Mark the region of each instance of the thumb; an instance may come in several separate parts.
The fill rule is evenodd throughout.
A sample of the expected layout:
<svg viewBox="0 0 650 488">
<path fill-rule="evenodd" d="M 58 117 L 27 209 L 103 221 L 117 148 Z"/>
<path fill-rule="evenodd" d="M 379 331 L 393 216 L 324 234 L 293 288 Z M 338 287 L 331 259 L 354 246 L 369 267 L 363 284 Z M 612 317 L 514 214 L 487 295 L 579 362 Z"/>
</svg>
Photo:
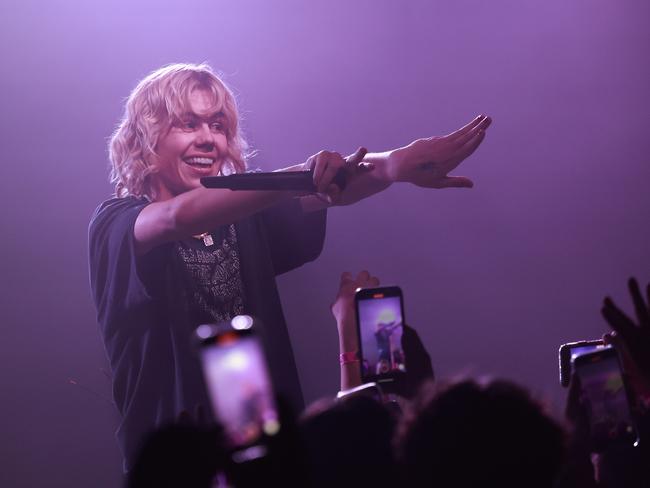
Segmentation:
<svg viewBox="0 0 650 488">
<path fill-rule="evenodd" d="M 354 153 L 346 157 L 346 166 L 356 168 L 363 160 L 368 151 L 365 147 L 359 147 Z"/>
</svg>

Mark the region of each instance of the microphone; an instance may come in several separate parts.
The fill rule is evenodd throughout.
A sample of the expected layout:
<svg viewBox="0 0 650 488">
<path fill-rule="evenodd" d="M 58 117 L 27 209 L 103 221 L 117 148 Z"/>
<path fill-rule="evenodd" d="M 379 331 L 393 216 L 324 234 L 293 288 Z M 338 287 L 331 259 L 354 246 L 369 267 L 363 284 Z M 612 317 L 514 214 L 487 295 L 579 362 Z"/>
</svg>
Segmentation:
<svg viewBox="0 0 650 488">
<path fill-rule="evenodd" d="M 216 188 L 236 190 L 299 191 L 309 193 L 316 193 L 317 189 L 313 182 L 313 170 L 304 170 L 302 171 L 270 172 L 261 172 L 239 173 L 223 176 L 202 177 L 200 181 L 203 186 L 207 188 Z M 332 181 L 343 191 L 347 183 L 346 175 L 344 170 L 339 170 Z"/>
</svg>

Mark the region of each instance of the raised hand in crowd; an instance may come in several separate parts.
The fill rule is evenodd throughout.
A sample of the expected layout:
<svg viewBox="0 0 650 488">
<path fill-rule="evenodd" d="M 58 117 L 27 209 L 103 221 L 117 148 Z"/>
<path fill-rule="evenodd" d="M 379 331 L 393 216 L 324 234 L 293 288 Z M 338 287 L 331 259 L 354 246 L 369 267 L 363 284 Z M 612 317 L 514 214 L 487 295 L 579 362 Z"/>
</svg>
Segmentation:
<svg viewBox="0 0 650 488">
<path fill-rule="evenodd" d="M 598 449 L 592 444 L 589 417 L 586 405 L 582 401 L 583 391 L 578 377 L 573 374 L 567 399 L 566 416 L 573 426 L 568 462 L 558 487 L 571 486 L 628 487 L 632 488 L 648 486 L 649 481 L 646 467 L 648 452 L 644 440 L 648 435 L 647 401 L 650 382 L 650 312 L 636 280 L 632 278 L 627 282 L 636 313 L 638 324 L 626 314 L 608 296 L 604 300 L 601 312 L 613 331 L 603 336 L 604 343 L 613 345 L 621 358 L 627 385 L 631 388 L 633 402 L 630 406 L 635 420 L 635 426 L 640 434 L 641 442 L 639 446 L 613 444 L 602 446 Z M 650 303 L 650 285 L 646 291 Z"/>
<path fill-rule="evenodd" d="M 636 387 L 643 387 L 645 394 L 650 393 L 650 282 L 646 287 L 645 301 L 636 279 L 630 278 L 628 282 L 628 286 L 636 313 L 637 323 L 619 308 L 610 297 L 605 297 L 601 311 L 614 333 L 605 336 L 605 340 L 613 343 L 623 353 L 624 365 L 633 378 Z"/>
<path fill-rule="evenodd" d="M 355 292 L 357 288 L 370 288 L 379 286 L 379 278 L 372 276 L 368 271 L 364 270 L 357 274 L 356 279 L 350 272 L 344 272 L 341 276 L 338 293 L 331 307 L 331 311 L 337 322 L 341 369 L 341 390 L 347 390 L 361 385 L 361 370 L 357 354 L 359 350 L 354 300 Z"/>
<path fill-rule="evenodd" d="M 331 310 L 337 322 L 341 365 L 341 390 L 346 390 L 361 385 L 362 381 L 359 359 L 357 355 L 359 350 L 356 315 L 354 301 L 355 291 L 359 288 L 371 288 L 379 286 L 380 280 L 363 269 L 355 278 L 348 271 L 342 274 L 338 292 L 335 301 L 331 306 Z M 403 329 L 401 343 L 404 353 L 406 373 L 401 380 L 395 382 L 396 393 L 407 398 L 413 397 L 423 381 L 433 379 L 434 375 L 430 357 L 416 331 L 406 324 L 402 324 Z"/>
</svg>

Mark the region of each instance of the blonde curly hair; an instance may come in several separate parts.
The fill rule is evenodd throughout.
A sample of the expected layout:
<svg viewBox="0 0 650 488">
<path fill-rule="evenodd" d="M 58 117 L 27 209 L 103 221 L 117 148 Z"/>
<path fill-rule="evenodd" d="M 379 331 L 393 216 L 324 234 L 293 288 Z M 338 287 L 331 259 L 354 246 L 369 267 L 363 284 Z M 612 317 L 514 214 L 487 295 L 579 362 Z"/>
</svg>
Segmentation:
<svg viewBox="0 0 650 488">
<path fill-rule="evenodd" d="M 221 171 L 225 173 L 245 172 L 248 146 L 241 132 L 237 107 L 234 95 L 221 79 L 217 76 L 209 65 L 204 64 L 170 64 L 154 71 L 142 80 L 131 93 L 126 102 L 124 115 L 109 141 L 109 156 L 112 168 L 110 179 L 116 185 L 115 192 L 118 197 L 133 196 L 146 197 L 153 201 L 156 197 L 150 176 L 155 170 L 148 161 L 150 155 L 154 155 L 159 138 L 169 130 L 174 121 L 179 119 L 189 106 L 189 96 L 196 89 L 206 90 L 213 95 L 215 106 L 213 110 L 222 112 L 224 116 L 224 124 L 227 141 L 227 154 Z"/>
</svg>

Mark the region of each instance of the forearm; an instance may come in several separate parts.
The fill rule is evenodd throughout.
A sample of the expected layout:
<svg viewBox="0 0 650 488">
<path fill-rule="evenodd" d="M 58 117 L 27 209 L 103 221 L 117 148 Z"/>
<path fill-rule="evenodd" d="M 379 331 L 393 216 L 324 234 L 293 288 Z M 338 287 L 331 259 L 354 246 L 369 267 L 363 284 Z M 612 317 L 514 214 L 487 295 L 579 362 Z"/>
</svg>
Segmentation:
<svg viewBox="0 0 650 488">
<path fill-rule="evenodd" d="M 295 192 L 271 191 L 236 191 L 224 189 L 207 189 L 199 188 L 178 196 L 170 204 L 172 239 L 182 238 L 210 231 L 222 225 L 229 224 L 250 216 L 276 203 L 296 196 Z"/>
<path fill-rule="evenodd" d="M 344 320 L 338 322 L 339 342 L 339 350 L 340 354 L 349 353 L 358 353 L 358 340 L 356 336 L 355 320 Z M 341 391 L 348 390 L 362 384 L 361 373 L 361 366 L 359 360 L 340 364 L 340 387 Z"/>
<path fill-rule="evenodd" d="M 362 383 L 360 368 L 360 363 L 358 362 L 341 365 L 340 380 L 341 385 L 340 386 L 341 391 L 345 391 L 356 387 L 361 385 Z"/>
<path fill-rule="evenodd" d="M 299 196 L 299 192 L 277 191 L 236 191 L 225 189 L 210 189 L 199 187 L 166 200 L 158 201 L 146 206 L 141 212 L 136 221 L 134 231 L 138 255 L 142 255 L 158 245 L 211 231 L 222 225 L 229 224 L 250 216 L 278 202 Z M 303 165 L 297 165 L 276 171 L 297 171 L 303 169 Z"/>
<path fill-rule="evenodd" d="M 135 222 L 134 233 L 137 255 L 143 255 L 158 245 L 211 231 L 220 226 L 238 221 L 283 200 L 295 196 L 289 192 L 265 191 L 235 191 L 224 189 L 216 189 L 196 188 L 171 199 L 147 205 L 140 213 Z"/>
</svg>

